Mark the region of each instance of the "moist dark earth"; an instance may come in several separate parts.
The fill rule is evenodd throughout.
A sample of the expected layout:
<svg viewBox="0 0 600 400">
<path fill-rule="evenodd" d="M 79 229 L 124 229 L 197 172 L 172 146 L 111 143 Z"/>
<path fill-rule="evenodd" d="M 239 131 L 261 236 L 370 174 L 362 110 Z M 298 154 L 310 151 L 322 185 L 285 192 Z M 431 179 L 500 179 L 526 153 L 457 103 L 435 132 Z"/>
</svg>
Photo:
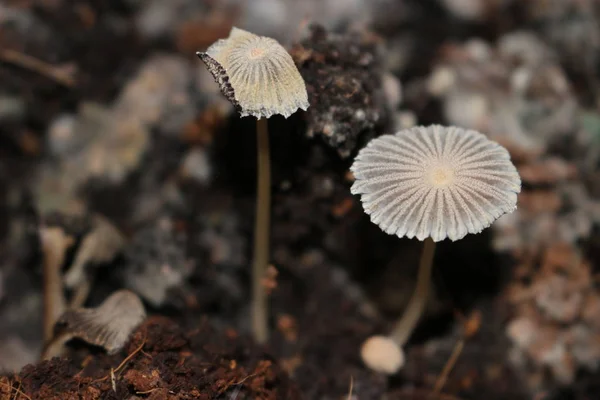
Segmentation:
<svg viewBox="0 0 600 400">
<path fill-rule="evenodd" d="M 600 399 L 600 375 L 594 362 L 585 364 L 575 355 L 567 361 L 574 375 L 560 381 L 554 361 L 543 361 L 542 350 L 515 347 L 507 326 L 520 317 L 541 311 L 514 301 L 515 288 L 541 287 L 549 275 L 568 276 L 560 262 L 563 253 L 576 254 L 589 277 L 584 293 L 595 300 L 600 262 L 600 173 L 600 117 L 599 108 L 600 34 L 587 22 L 600 20 L 598 6 L 572 5 L 567 16 L 509 1 L 505 7 L 489 0 L 479 18 L 464 20 L 436 1 L 394 1 L 374 13 L 370 23 L 357 29 L 341 17 L 330 24 L 301 22 L 285 43 L 306 83 L 311 108 L 286 119 L 276 116 L 269 120 L 272 166 L 271 263 L 275 271 L 270 298 L 271 339 L 264 347 L 253 342 L 248 328 L 256 166 L 255 120 L 236 116 L 194 53 L 223 37 L 250 12 L 236 3 L 178 1 L 156 13 L 171 18 L 163 28 L 140 28 L 141 17 L 151 7 L 138 1 L 6 1 L 0 5 L 0 379 L 0 400 L 25 399 L 362 399 Z M 408 344 L 406 366 L 391 378 L 369 370 L 360 360 L 359 347 L 368 336 L 387 333 L 404 308 L 414 286 L 421 243 L 384 234 L 365 215 L 358 199 L 350 194 L 352 158 L 372 138 L 396 130 L 410 114 L 417 124 L 456 122 L 444 99 L 427 91 L 427 78 L 438 65 L 480 65 L 488 69 L 475 84 L 459 76 L 457 90 L 507 91 L 501 73 L 519 62 L 480 52 L 490 63 L 470 60 L 466 42 L 474 37 L 490 43 L 492 50 L 505 35 L 521 30 L 533 31 L 553 52 L 552 62 L 570 87 L 567 95 L 541 80 L 527 89 L 527 121 L 551 117 L 561 103 L 575 102 L 574 124 L 560 124 L 559 133 L 543 135 L 531 129 L 542 150 L 502 135 L 498 140 L 507 146 L 523 178 L 522 214 L 515 221 L 453 243 L 441 242 L 436 253 L 432 293 L 425 316 Z M 62 266 L 65 272 L 92 226 L 93 215 L 103 215 L 123 233 L 127 244 L 112 261 L 87 268 L 92 289 L 86 305 L 95 306 L 117 289 L 128 288 L 141 296 L 149 316 L 116 355 L 74 340 L 67 356 L 39 362 L 42 345 L 42 252 L 39 228 L 56 225 L 76 239 Z M 543 232 L 577 214 L 591 226 L 560 240 L 541 239 Z M 435 384 L 461 337 L 466 343 L 440 394 L 432 392 Z M 598 42 L 579 52 L 562 34 L 570 28 L 576 45 L 578 31 L 598 35 Z M 581 304 L 577 322 L 594 321 L 595 302 Z M 546 322 L 538 325 L 558 336 L 571 322 Z M 41 69 L 10 57 L 15 52 L 42 61 Z M 590 322 L 584 329 L 600 344 L 600 328 Z M 515 104 L 499 93 L 497 103 Z M 595 139 L 588 143 L 581 139 L 586 132 Z M 514 244 L 499 247 L 500 238 Z"/>
</svg>

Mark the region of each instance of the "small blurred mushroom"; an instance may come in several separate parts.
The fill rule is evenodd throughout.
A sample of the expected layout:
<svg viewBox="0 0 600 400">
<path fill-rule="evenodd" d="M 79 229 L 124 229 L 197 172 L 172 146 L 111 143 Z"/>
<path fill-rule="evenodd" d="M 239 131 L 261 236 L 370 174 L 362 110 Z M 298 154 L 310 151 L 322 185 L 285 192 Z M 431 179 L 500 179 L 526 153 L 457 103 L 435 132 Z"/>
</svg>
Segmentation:
<svg viewBox="0 0 600 400">
<path fill-rule="evenodd" d="M 66 311 L 56 322 L 53 339 L 45 346 L 42 358 L 47 359 L 63 354 L 67 342 L 72 339 L 77 338 L 90 344 L 104 348 L 109 354 L 113 354 L 121 349 L 125 345 L 133 331 L 142 323 L 146 316 L 144 305 L 136 294 L 127 290 L 119 290 L 110 296 L 96 308 L 79 308 Z"/>
<path fill-rule="evenodd" d="M 48 227 L 42 226 L 39 230 L 39 235 L 43 254 L 43 277 L 44 285 L 43 292 L 44 298 L 43 323 L 44 341 L 47 342 L 52 336 L 53 327 L 58 317 L 63 313 L 66 308 L 66 301 L 64 296 L 61 269 L 64 263 L 67 250 L 74 244 L 74 238 L 66 234 L 62 228 L 56 227 Z"/>
<path fill-rule="evenodd" d="M 394 340 L 388 337 L 379 335 L 375 335 L 368 338 L 363 344 L 361 348 L 361 357 L 366 366 L 375 371 L 388 374 L 394 374 L 404 365 L 405 359 L 404 353 Z"/>
<path fill-rule="evenodd" d="M 422 314 L 427 297 L 436 243 L 447 238 L 456 241 L 471 233 L 478 233 L 492 224 L 497 218 L 516 209 L 517 195 L 521 189 L 521 180 L 507 150 L 478 132 L 459 128 L 433 125 L 428 127 L 420 126 L 400 131 L 393 135 L 385 135 L 372 140 L 358 154 L 351 168 L 356 179 L 351 188 L 352 194 L 360 194 L 365 213 L 386 233 L 409 238 L 415 237 L 424 243 L 415 290 L 402 317 L 389 336 L 400 349 L 405 345 Z M 386 373 L 396 373 L 388 368 Z"/>
<path fill-rule="evenodd" d="M 65 274 L 64 279 L 65 286 L 70 289 L 75 289 L 75 293 L 71 301 L 70 305 L 75 308 L 84 304 L 91 286 L 89 274 L 86 274 L 86 264 L 101 264 L 110 262 L 122 249 L 125 243 L 125 239 L 116 227 L 109 220 L 97 214 L 93 219 L 93 225 L 91 230 L 83 239 L 75 255 L 74 260 L 69 269 Z"/>
<path fill-rule="evenodd" d="M 258 35 L 233 27 L 227 39 L 220 39 L 208 48 L 207 52 L 197 52 L 198 56 L 206 65 L 225 96 L 234 106 L 241 116 L 252 116 L 257 118 L 257 133 L 258 169 L 256 215 L 253 272 L 252 331 L 257 342 L 264 343 L 268 338 L 268 325 L 267 298 L 262 281 L 269 262 L 270 178 L 269 136 L 267 119 L 276 114 L 280 114 L 287 118 L 299 109 L 306 110 L 309 106 L 305 83 L 289 53 L 274 39 Z"/>
</svg>

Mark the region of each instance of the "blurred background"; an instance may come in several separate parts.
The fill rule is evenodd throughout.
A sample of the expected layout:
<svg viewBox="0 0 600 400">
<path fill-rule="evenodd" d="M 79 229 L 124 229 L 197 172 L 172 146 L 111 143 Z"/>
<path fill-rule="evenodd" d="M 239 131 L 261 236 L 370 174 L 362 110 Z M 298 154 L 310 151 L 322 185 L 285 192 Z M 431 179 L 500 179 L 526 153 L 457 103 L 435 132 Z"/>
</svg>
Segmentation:
<svg viewBox="0 0 600 400">
<path fill-rule="evenodd" d="M 0 0 L 0 372 L 10 374 L 38 361 L 43 344 L 43 249 L 39 237 L 40 227 L 59 226 L 75 239 L 60 268 L 67 273 L 84 241 L 94 230 L 99 215 L 126 239 L 114 258 L 89 260 L 85 275 L 91 291 L 85 305 L 96 305 L 118 288 L 128 288 L 142 297 L 149 314 L 168 316 L 183 330 L 194 330 L 203 317 L 220 333 L 230 328 L 244 336 L 249 332 L 248 300 L 254 214 L 255 144 L 253 120 L 237 116 L 196 54 L 227 35 L 233 26 L 278 39 L 290 52 L 306 82 L 311 108 L 288 119 L 270 119 L 273 158 L 272 261 L 278 276 L 271 296 L 273 337 L 266 353 L 301 399 L 347 399 L 349 380 L 353 377 L 355 399 L 417 399 L 433 387 L 458 340 L 465 339 L 464 349 L 445 384 L 446 399 L 600 399 L 600 108 L 600 1 L 586 0 Z M 389 379 L 367 370 L 357 351 L 366 336 L 386 332 L 404 308 L 413 288 L 421 243 L 387 236 L 371 223 L 351 193 L 348 169 L 357 151 L 372 137 L 431 122 L 479 130 L 508 149 L 524 183 L 517 211 L 500 219 L 484 233 L 439 246 L 428 312 L 407 348 L 407 364 L 398 376 Z M 258 395 L 236 389 L 217 398 L 293 398 L 268 392 Z"/>
</svg>

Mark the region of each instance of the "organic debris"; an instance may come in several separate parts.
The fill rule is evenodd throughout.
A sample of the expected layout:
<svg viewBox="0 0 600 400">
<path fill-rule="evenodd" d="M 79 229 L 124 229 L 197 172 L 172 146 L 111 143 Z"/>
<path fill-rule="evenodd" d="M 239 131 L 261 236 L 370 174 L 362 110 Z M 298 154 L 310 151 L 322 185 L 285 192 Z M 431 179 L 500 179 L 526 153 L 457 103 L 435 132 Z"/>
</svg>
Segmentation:
<svg viewBox="0 0 600 400">
<path fill-rule="evenodd" d="M 319 136 L 343 158 L 349 157 L 357 148 L 361 141 L 372 137 L 386 125 L 388 111 L 383 90 L 381 57 L 378 48 L 378 42 L 372 36 L 356 34 L 341 35 L 326 31 L 323 27 L 313 26 L 309 37 L 291 49 L 291 53 L 306 83 L 311 107 L 308 111 L 308 128 L 307 133 L 308 137 Z"/>
<path fill-rule="evenodd" d="M 202 321 L 193 331 L 185 332 L 171 321 L 163 318 L 150 318 L 137 329 L 124 349 L 113 355 L 97 355 L 89 358 L 90 350 L 80 349 L 73 355 L 73 359 L 58 358 L 27 366 L 19 373 L 2 379 L 20 382 L 20 392 L 35 399 L 58 400 L 80 395 L 87 399 L 99 399 L 101 394 L 112 399 L 151 394 L 151 398 L 189 398 L 210 400 L 223 396 L 238 396 L 274 400 L 283 398 L 292 400 L 301 398 L 299 392 L 277 365 L 265 358 L 250 342 L 216 332 L 206 321 Z M 0 393 L 7 390 L 0 386 Z"/>
</svg>

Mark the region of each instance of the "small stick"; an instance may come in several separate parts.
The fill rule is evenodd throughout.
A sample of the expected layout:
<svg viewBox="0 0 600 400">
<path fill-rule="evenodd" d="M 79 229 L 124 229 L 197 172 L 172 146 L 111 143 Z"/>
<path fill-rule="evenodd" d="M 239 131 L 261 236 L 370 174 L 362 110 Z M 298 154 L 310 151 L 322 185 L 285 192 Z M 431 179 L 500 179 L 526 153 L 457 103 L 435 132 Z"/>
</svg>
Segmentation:
<svg viewBox="0 0 600 400">
<path fill-rule="evenodd" d="M 159 388 L 155 388 L 145 391 L 136 391 L 136 394 L 141 395 L 150 394 L 157 390 L 161 389 Z"/>
<path fill-rule="evenodd" d="M 441 373 L 436 381 L 431 397 L 432 398 L 439 395 L 442 389 L 445 384 L 450 373 L 463 350 L 465 342 L 464 338 L 461 338 L 456 344 L 450 357 L 446 363 Z"/>
<path fill-rule="evenodd" d="M 111 385 L 112 389 L 116 394 L 116 380 L 113 367 L 110 371 Z"/>
<path fill-rule="evenodd" d="M 235 383 L 233 379 L 228 382 L 221 390 L 220 388 L 219 394 L 221 394 L 228 390 L 231 386 L 236 386 L 236 390 L 247 380 L 258 375 L 261 372 L 259 372 L 248 375 L 239 381 Z"/>
<path fill-rule="evenodd" d="M 258 373 L 255 373 L 248 375 L 239 381 L 233 384 L 233 385 L 237 386 L 242 384 L 249 379 L 254 377 L 260 374 L 260 372 L 256 372 Z"/>
<path fill-rule="evenodd" d="M 463 329 L 462 337 L 455 345 L 451 355 L 435 383 L 434 388 L 432 392 L 432 396 L 439 395 L 445 384 L 451 371 L 455 365 L 464 348 L 467 339 L 468 339 L 475 335 L 479 330 L 481 323 L 481 313 L 477 310 L 472 313 L 468 319 L 467 319 L 459 313 L 459 317 L 462 321 Z"/>
<path fill-rule="evenodd" d="M 347 400 L 351 400 L 352 399 L 353 385 L 353 378 L 351 375 L 350 379 L 350 383 L 348 396 Z"/>
<path fill-rule="evenodd" d="M 121 368 L 133 357 L 139 352 L 141 351 L 146 342 L 146 338 L 144 338 L 142 342 L 138 348 L 137 348 L 121 362 L 117 368 L 111 368 L 110 374 L 92 382 L 92 383 L 101 382 L 109 378 L 113 378 L 115 373 L 118 373 Z"/>
<path fill-rule="evenodd" d="M 0 61 L 13 64 L 20 67 L 33 71 L 43 76 L 45 76 L 67 87 L 71 87 L 75 86 L 76 82 L 71 71 L 64 67 L 55 66 L 28 55 L 22 53 L 11 49 L 0 49 Z"/>
<path fill-rule="evenodd" d="M 13 400 L 16 400 L 19 394 L 21 386 L 21 382 L 19 381 L 18 387 L 16 389 L 15 395 Z"/>
<path fill-rule="evenodd" d="M 139 352 L 141 351 L 146 342 L 146 338 L 144 338 L 144 339 L 138 348 L 135 350 L 123 360 L 120 364 L 114 371 L 117 372 L 133 357 Z"/>
<path fill-rule="evenodd" d="M 12 387 L 10 388 L 15 390 L 15 395 L 14 400 L 18 399 L 18 395 L 22 395 L 28 399 L 31 400 L 31 397 L 30 397 L 24 393 L 21 389 L 22 383 L 23 382 L 19 381 L 19 385 L 17 388 L 13 388 Z"/>
<path fill-rule="evenodd" d="M 21 390 L 20 391 L 21 384 L 19 381 L 19 387 L 13 387 L 12 384 L 8 384 L 3 382 L 0 382 L 0 385 L 7 387 L 10 391 L 15 390 L 16 394 L 19 394 L 30 400 L 32 400 L 30 396 L 29 396 Z"/>
</svg>

